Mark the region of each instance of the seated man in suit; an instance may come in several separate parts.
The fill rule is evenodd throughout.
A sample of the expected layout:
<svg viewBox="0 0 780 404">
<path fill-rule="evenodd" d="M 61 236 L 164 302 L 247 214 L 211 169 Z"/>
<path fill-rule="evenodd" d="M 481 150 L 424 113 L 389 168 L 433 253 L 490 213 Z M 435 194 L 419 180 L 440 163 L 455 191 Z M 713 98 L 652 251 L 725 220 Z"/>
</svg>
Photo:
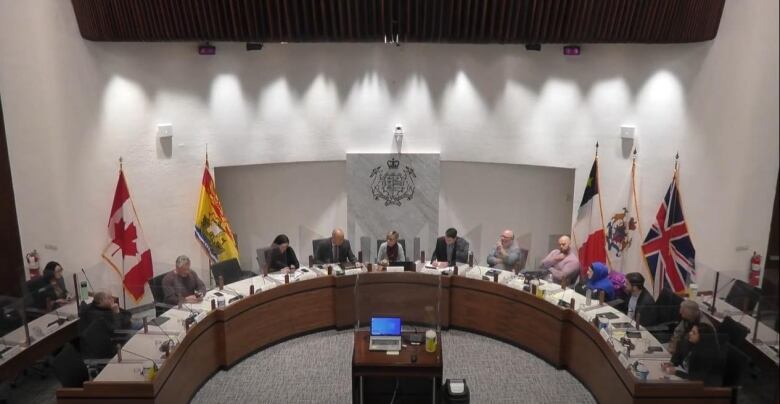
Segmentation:
<svg viewBox="0 0 780 404">
<path fill-rule="evenodd" d="M 628 301 L 618 308 L 632 320 L 636 320 L 637 314 L 639 317 L 639 324 L 643 326 L 648 326 L 656 324 L 655 303 L 653 297 L 644 287 L 645 279 L 640 273 L 633 272 L 625 275 L 626 280 L 625 291 L 626 295 L 629 296 Z"/>
<path fill-rule="evenodd" d="M 512 270 L 520 258 L 521 253 L 519 247 L 514 242 L 514 233 L 510 230 L 505 230 L 501 235 L 499 240 L 494 248 L 492 249 L 487 258 L 487 263 L 490 267 L 508 270 Z"/>
<path fill-rule="evenodd" d="M 356 259 L 351 249 L 349 241 L 345 239 L 344 230 L 337 228 L 332 231 L 331 242 L 320 246 L 316 252 L 315 259 L 318 264 L 337 263 L 347 262 L 352 263 L 356 262 Z"/>
<path fill-rule="evenodd" d="M 165 275 L 162 281 L 162 287 L 164 294 L 164 303 L 171 305 L 175 305 L 179 304 L 180 299 L 185 303 L 196 303 L 201 301 L 206 292 L 206 287 L 195 272 L 190 269 L 190 260 L 186 255 L 182 255 L 176 258 L 175 269 Z"/>
<path fill-rule="evenodd" d="M 431 259 L 431 264 L 441 268 L 450 266 L 454 266 L 456 262 L 466 263 L 468 259 L 469 244 L 466 240 L 457 236 L 457 229 L 450 228 L 445 231 L 445 236 L 437 238 L 436 246 Z"/>
<path fill-rule="evenodd" d="M 564 278 L 570 278 L 580 271 L 580 263 L 578 258 L 571 247 L 571 240 L 569 236 L 564 235 L 559 238 L 558 242 L 559 248 L 551 251 L 541 262 L 541 267 L 550 271 L 554 282 L 560 284 Z"/>
</svg>

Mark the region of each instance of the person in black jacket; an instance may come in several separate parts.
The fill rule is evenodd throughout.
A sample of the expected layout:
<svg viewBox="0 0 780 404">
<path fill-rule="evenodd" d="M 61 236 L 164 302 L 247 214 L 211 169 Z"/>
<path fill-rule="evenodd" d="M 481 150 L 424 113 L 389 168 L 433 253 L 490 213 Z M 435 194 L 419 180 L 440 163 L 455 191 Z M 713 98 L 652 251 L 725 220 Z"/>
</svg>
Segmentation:
<svg viewBox="0 0 780 404">
<path fill-rule="evenodd" d="M 627 301 L 618 308 L 632 320 L 636 320 L 637 314 L 639 319 L 639 324 L 643 326 L 648 326 L 656 324 L 656 315 L 654 299 L 644 286 L 645 282 L 645 278 L 639 273 L 633 272 L 625 275 L 626 283 L 625 288 L 625 292 L 628 297 Z"/>
<path fill-rule="evenodd" d="M 139 328 L 133 326 L 131 320 L 132 315 L 127 310 L 122 310 L 110 292 L 99 291 L 93 295 L 93 300 L 89 305 L 82 302 L 83 306 L 79 313 L 79 325 L 80 345 L 88 358 L 104 358 L 115 355 L 114 340 L 125 340 L 128 335 L 117 331 L 124 329 Z"/>
<path fill-rule="evenodd" d="M 468 259 L 469 244 L 466 240 L 457 236 L 457 229 L 450 228 L 445 231 L 445 236 L 437 238 L 436 246 L 431 258 L 431 264 L 441 267 L 454 266 L 456 262 L 466 263 Z"/>
<path fill-rule="evenodd" d="M 293 249 L 289 244 L 289 238 L 283 234 L 279 234 L 273 241 L 271 246 L 269 262 L 268 262 L 270 271 L 281 271 L 285 273 L 293 271 L 300 266 L 299 262 Z"/>
<path fill-rule="evenodd" d="M 672 357 L 672 361 L 662 364 L 663 370 L 668 374 L 672 374 L 685 379 L 700 381 L 709 386 L 722 386 L 723 374 L 723 368 L 725 361 L 725 347 L 722 347 L 713 327 L 705 323 L 700 323 L 692 326 L 686 338 L 681 339 L 678 348 Z"/>
<path fill-rule="evenodd" d="M 319 246 L 315 256 L 316 262 L 320 264 L 333 263 L 342 263 L 346 262 L 353 263 L 357 261 L 351 249 L 349 241 L 345 239 L 345 235 L 343 230 L 339 228 L 333 230 L 330 242 Z"/>
</svg>

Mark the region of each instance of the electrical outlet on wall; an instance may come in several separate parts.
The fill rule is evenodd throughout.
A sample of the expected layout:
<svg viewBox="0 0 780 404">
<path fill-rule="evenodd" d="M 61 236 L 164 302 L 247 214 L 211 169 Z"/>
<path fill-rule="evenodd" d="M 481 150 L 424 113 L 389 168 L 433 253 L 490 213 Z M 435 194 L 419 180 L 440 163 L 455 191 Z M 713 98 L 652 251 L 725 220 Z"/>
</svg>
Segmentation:
<svg viewBox="0 0 780 404">
<path fill-rule="evenodd" d="M 745 245 L 741 246 L 737 246 L 736 248 L 736 252 L 748 251 L 749 250 L 748 246 L 744 246 Z"/>
<path fill-rule="evenodd" d="M 44 249 L 53 251 L 57 251 L 58 250 L 58 246 L 51 244 L 45 244 L 44 247 Z"/>
</svg>

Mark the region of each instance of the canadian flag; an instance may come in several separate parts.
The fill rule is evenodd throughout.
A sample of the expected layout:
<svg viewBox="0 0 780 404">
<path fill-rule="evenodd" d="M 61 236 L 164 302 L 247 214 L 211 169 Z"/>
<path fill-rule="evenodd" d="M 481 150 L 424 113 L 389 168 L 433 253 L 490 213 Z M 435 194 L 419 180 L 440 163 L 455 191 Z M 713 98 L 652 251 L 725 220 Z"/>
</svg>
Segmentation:
<svg viewBox="0 0 780 404">
<path fill-rule="evenodd" d="M 130 196 L 123 172 L 121 169 L 114 197 L 108 224 L 108 232 L 109 242 L 101 255 L 123 280 L 124 288 L 137 303 L 144 295 L 146 282 L 153 277 L 153 268 L 151 252 L 143 236 L 138 218 Z"/>
<path fill-rule="evenodd" d="M 607 264 L 606 244 L 598 180 L 598 158 L 596 158 L 590 171 L 581 204 L 578 210 L 577 219 L 573 231 L 574 238 L 581 267 L 581 276 L 584 276 L 591 264 L 598 261 Z"/>
</svg>

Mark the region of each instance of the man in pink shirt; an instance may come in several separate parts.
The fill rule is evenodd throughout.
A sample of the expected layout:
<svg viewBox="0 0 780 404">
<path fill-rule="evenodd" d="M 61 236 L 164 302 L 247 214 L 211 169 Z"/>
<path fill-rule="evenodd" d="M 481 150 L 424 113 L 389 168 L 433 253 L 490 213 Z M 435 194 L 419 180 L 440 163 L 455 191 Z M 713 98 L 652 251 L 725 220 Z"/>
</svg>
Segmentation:
<svg viewBox="0 0 780 404">
<path fill-rule="evenodd" d="M 552 275 L 554 282 L 561 283 L 561 279 L 568 278 L 571 283 L 575 280 L 575 274 L 578 274 L 580 270 L 580 264 L 578 259 L 571 247 L 571 241 L 569 236 L 564 235 L 560 237 L 558 241 L 559 249 L 552 250 L 541 262 L 541 267 L 549 270 Z"/>
</svg>

